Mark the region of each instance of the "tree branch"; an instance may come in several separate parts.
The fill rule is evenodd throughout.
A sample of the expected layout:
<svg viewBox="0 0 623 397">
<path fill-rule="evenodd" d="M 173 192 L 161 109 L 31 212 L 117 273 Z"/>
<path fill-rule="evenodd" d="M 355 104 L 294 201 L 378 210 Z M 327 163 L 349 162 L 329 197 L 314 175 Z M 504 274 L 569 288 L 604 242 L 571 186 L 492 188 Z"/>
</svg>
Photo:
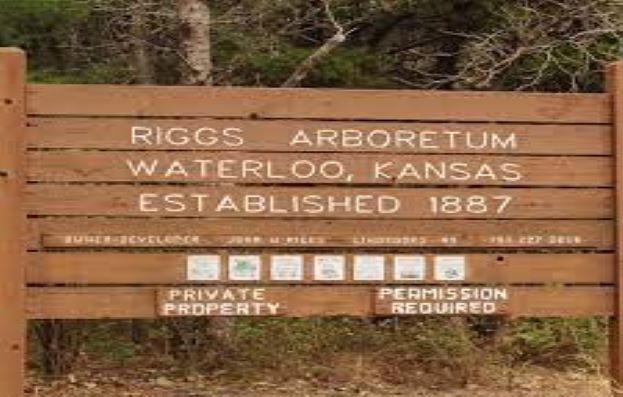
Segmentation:
<svg viewBox="0 0 623 397">
<path fill-rule="evenodd" d="M 284 87 L 295 87 L 300 85 L 301 81 L 305 79 L 312 70 L 337 47 L 346 41 L 347 37 L 352 31 L 345 32 L 344 28 L 336 20 L 329 6 L 329 0 L 323 0 L 326 14 L 329 20 L 336 29 L 336 33 L 331 37 L 320 47 L 299 64 L 295 70 L 281 86 Z"/>
</svg>

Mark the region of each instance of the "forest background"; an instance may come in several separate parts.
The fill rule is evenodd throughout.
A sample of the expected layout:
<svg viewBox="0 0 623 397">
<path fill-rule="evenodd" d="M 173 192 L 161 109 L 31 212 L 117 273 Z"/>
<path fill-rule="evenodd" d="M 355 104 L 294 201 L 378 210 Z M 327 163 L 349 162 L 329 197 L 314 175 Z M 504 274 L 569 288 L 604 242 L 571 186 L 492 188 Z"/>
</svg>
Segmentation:
<svg viewBox="0 0 623 397">
<path fill-rule="evenodd" d="M 19 46 L 29 53 L 29 81 L 52 83 L 174 84 L 412 89 L 531 90 L 562 92 L 594 92 L 603 90 L 603 71 L 605 63 L 623 58 L 623 2 L 615 0 L 153 0 L 0 0 L 0 46 Z M 173 372 L 248 381 L 306 379 L 320 384 L 365 383 L 374 377 L 391 383 L 432 387 L 463 386 L 486 378 L 490 367 L 506 371 L 533 365 L 601 372 L 606 350 L 606 321 L 600 318 L 515 320 L 418 318 L 373 320 L 312 318 L 308 319 L 243 319 L 232 321 L 193 319 L 142 321 L 39 321 L 30 326 L 31 366 L 40 376 L 66 376 L 83 362 L 102 361 L 123 367 L 137 364 Z"/>
</svg>

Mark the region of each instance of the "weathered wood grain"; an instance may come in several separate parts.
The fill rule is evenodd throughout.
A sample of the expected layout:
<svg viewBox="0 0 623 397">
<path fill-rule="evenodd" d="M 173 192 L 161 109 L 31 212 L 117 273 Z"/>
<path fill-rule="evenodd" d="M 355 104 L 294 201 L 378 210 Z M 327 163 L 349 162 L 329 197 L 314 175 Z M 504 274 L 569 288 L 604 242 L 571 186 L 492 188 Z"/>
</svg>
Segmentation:
<svg viewBox="0 0 623 397">
<path fill-rule="evenodd" d="M 613 192 L 609 189 L 527 189 L 523 188 L 507 189 L 383 189 L 361 188 L 303 188 L 182 186 L 178 187 L 145 186 L 57 185 L 35 184 L 26 188 L 25 207 L 30 215 L 84 215 L 139 216 L 260 218 L 279 217 L 283 218 L 302 217 L 306 218 L 403 219 L 483 218 L 526 219 L 534 218 L 549 219 L 607 219 L 613 216 Z M 486 197 L 488 204 L 486 213 L 465 212 L 451 213 L 433 213 L 430 208 L 430 197 L 457 196 L 462 202 L 471 196 Z M 257 213 L 242 209 L 241 202 L 251 198 L 276 202 L 273 207 L 257 207 Z M 300 200 L 311 195 L 318 198 L 323 207 L 312 206 L 314 211 L 319 208 L 323 211 L 312 212 L 311 205 L 301 205 L 295 208 L 294 200 Z M 366 205 L 346 207 L 326 204 L 330 200 L 342 202 L 349 199 L 352 204 L 356 198 Z M 172 193 L 183 200 L 184 208 L 176 205 L 174 212 L 170 203 L 165 203 Z M 237 208 L 217 211 L 218 205 L 229 197 Z M 503 201 L 500 197 L 513 197 L 511 201 L 501 213 L 497 213 Z M 144 205 L 139 204 L 142 196 Z"/>
<path fill-rule="evenodd" d="M 28 315 L 30 319 L 45 318 L 82 319 L 125 318 L 152 318 L 156 316 L 156 299 L 157 289 L 153 287 L 85 287 L 81 288 L 43 287 L 28 289 Z M 510 316 L 605 316 L 613 314 L 613 289 L 609 287 L 509 287 L 511 297 L 505 313 Z M 287 305 L 289 316 L 332 315 L 369 316 L 375 313 L 382 314 L 374 303 L 375 286 L 346 286 L 339 288 L 328 286 L 311 286 L 289 287 L 280 287 Z"/>
<path fill-rule="evenodd" d="M 584 248 L 606 250 L 614 248 L 613 221 L 581 220 L 402 220 L 327 220 L 221 219 L 217 221 L 198 219 L 151 219 L 148 223 L 141 219 L 75 218 L 38 218 L 29 220 L 28 249 L 37 250 L 48 248 L 135 248 L 284 247 L 330 248 L 334 247 L 369 248 L 423 248 L 446 247 L 498 248 L 502 247 L 535 249 L 540 248 Z"/>
<path fill-rule="evenodd" d="M 530 124 L 375 122 L 288 120 L 254 120 L 186 119 L 60 118 L 30 117 L 26 135 L 27 143 L 30 148 L 170 150 L 268 151 L 279 152 L 366 152 L 411 153 L 529 154 L 548 155 L 610 155 L 612 151 L 612 129 L 610 125 L 548 125 Z M 236 127 L 244 141 L 243 146 L 231 145 L 239 142 L 224 136 L 223 130 Z M 132 141 L 132 127 L 147 129 L 150 133 L 148 143 L 143 140 Z M 306 137 L 315 140 L 310 144 L 305 142 L 290 144 L 299 131 L 304 131 Z M 494 134 L 506 141 L 510 135 L 515 138 L 515 145 L 492 144 Z M 319 140 L 318 138 L 336 136 L 341 137 L 358 136 L 358 130 L 364 138 L 361 142 L 351 139 Z M 392 140 L 386 142 L 383 134 L 377 136 L 378 131 L 386 131 Z M 199 135 L 202 139 L 198 142 L 194 136 L 199 129 L 205 129 Z M 173 140 L 155 138 L 171 133 Z M 461 134 L 453 138 L 449 137 L 457 132 Z M 370 138 L 374 144 L 369 144 L 365 138 Z M 412 132 L 416 139 L 409 139 Z"/>
<path fill-rule="evenodd" d="M 23 138 L 26 121 L 24 112 L 26 100 L 24 96 L 25 90 L 26 56 L 21 50 L 10 48 L 0 48 L 0 395 L 4 397 L 22 397 L 25 373 L 26 330 L 24 269 L 25 265 L 25 247 L 23 238 L 25 231 L 25 215 L 21 208 L 24 179 L 24 145 Z"/>
<path fill-rule="evenodd" d="M 221 270 L 226 268 L 228 255 L 235 255 L 241 251 L 230 250 L 226 252 L 210 251 L 179 253 L 116 253 L 54 252 L 29 254 L 27 270 L 27 282 L 33 284 L 187 284 L 187 259 L 189 255 L 203 255 L 208 254 L 221 256 Z M 599 284 L 609 284 L 614 283 L 613 254 L 531 254 L 464 254 L 466 263 L 466 276 L 465 283 L 503 283 L 507 284 L 558 283 L 567 284 L 576 283 Z M 393 266 L 393 255 L 384 253 L 385 258 L 386 280 L 387 284 L 432 283 L 445 283 L 434 280 L 433 269 L 433 254 L 426 254 L 427 272 L 425 280 L 408 282 L 394 279 Z M 313 279 L 313 253 L 304 253 L 289 250 L 288 254 L 300 254 L 304 260 L 304 279 L 293 284 L 327 283 Z M 262 266 L 267 269 L 270 267 L 270 256 L 276 252 L 256 251 L 262 258 Z M 335 252 L 331 253 L 345 255 L 347 265 L 346 274 L 352 274 L 353 253 Z M 218 284 L 224 283 L 235 284 L 223 274 L 220 280 L 209 283 Z M 284 283 L 272 280 L 267 271 L 261 280 L 265 283 Z M 356 284 L 350 277 L 346 280 L 331 282 L 331 284 Z"/>
<path fill-rule="evenodd" d="M 28 153 L 27 179 L 31 181 L 44 182 L 190 182 L 264 183 L 275 184 L 375 184 L 398 185 L 410 184 L 423 185 L 542 186 L 577 187 L 612 187 L 612 159 L 603 157 L 551 157 L 442 155 L 391 155 L 323 153 L 311 154 L 289 153 L 247 153 L 199 152 L 188 153 L 170 152 L 165 153 L 149 152 L 38 151 Z"/>
<path fill-rule="evenodd" d="M 86 116 L 98 115 L 121 116 L 169 116 L 330 119 L 378 120 L 542 122 L 549 123 L 608 123 L 613 119 L 609 96 L 605 94 L 558 94 L 502 92 L 458 92 L 395 90 L 283 89 L 231 87 L 176 87 L 89 85 L 47 85 L 36 84 L 28 86 L 28 115 L 63 115 Z"/>
<path fill-rule="evenodd" d="M 614 297 L 614 315 L 610 323 L 610 372 L 614 382 L 613 395 L 619 397 L 623 396 L 621 385 L 623 381 L 623 318 L 623 273 L 623 168 L 623 62 L 617 62 L 609 67 L 606 74 L 606 81 L 609 91 L 612 95 L 613 127 L 613 134 L 615 157 L 614 177 L 616 182 L 615 197 L 615 237 L 616 255 L 613 264 L 615 275 L 615 283 L 616 293 Z"/>
</svg>

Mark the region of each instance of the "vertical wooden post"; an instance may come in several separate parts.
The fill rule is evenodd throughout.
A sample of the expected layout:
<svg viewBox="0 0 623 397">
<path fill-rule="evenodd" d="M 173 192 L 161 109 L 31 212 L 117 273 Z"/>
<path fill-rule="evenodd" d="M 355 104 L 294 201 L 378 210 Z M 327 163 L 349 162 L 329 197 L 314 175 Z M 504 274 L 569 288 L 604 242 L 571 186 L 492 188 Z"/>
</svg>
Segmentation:
<svg viewBox="0 0 623 397">
<path fill-rule="evenodd" d="M 25 302 L 25 282 L 24 275 L 25 253 L 24 239 L 26 222 L 21 199 L 23 180 L 23 151 L 22 141 L 26 124 L 25 107 L 25 88 L 26 56 L 20 49 L 0 48 L 0 397 L 23 397 L 24 380 L 26 323 Z"/>
<path fill-rule="evenodd" d="M 610 334 L 611 376 L 613 384 L 613 396 L 623 397 L 623 62 L 618 62 L 608 66 L 606 80 L 608 92 L 611 94 L 612 102 L 614 146 L 615 168 L 615 220 L 616 234 L 615 291 L 614 314 L 610 323 Z"/>
</svg>

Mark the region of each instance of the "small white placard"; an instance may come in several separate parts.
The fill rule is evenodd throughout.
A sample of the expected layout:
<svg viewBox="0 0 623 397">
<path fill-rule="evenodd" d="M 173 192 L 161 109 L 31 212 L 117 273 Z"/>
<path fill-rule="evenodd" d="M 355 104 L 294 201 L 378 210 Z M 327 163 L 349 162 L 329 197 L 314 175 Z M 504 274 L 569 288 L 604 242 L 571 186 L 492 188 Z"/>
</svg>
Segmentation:
<svg viewBox="0 0 623 397">
<path fill-rule="evenodd" d="M 418 255 L 394 255 L 394 280 L 407 281 L 411 280 L 416 281 L 425 280 L 426 274 L 426 261 L 424 256 Z"/>
<path fill-rule="evenodd" d="M 316 255 L 314 258 L 314 279 L 324 281 L 335 281 L 344 280 L 345 276 L 345 257 L 341 255 Z"/>
<path fill-rule="evenodd" d="M 191 255 L 187 257 L 187 281 L 214 281 L 220 279 L 221 265 L 220 255 Z"/>
<path fill-rule="evenodd" d="M 271 279 L 279 281 L 295 281 L 303 279 L 303 257 L 300 255 L 273 255 L 271 258 Z"/>
<path fill-rule="evenodd" d="M 435 256 L 435 279 L 441 281 L 458 281 L 465 280 L 466 275 L 465 264 L 465 256 Z"/>
<path fill-rule="evenodd" d="M 359 281 L 381 281 L 385 279 L 385 269 L 384 264 L 385 260 L 384 256 L 376 255 L 356 255 L 354 258 L 354 272 L 353 279 Z"/>
<path fill-rule="evenodd" d="M 261 264 L 261 258 L 257 255 L 233 255 L 229 257 L 229 279 L 237 281 L 251 281 L 260 280 Z"/>
</svg>

